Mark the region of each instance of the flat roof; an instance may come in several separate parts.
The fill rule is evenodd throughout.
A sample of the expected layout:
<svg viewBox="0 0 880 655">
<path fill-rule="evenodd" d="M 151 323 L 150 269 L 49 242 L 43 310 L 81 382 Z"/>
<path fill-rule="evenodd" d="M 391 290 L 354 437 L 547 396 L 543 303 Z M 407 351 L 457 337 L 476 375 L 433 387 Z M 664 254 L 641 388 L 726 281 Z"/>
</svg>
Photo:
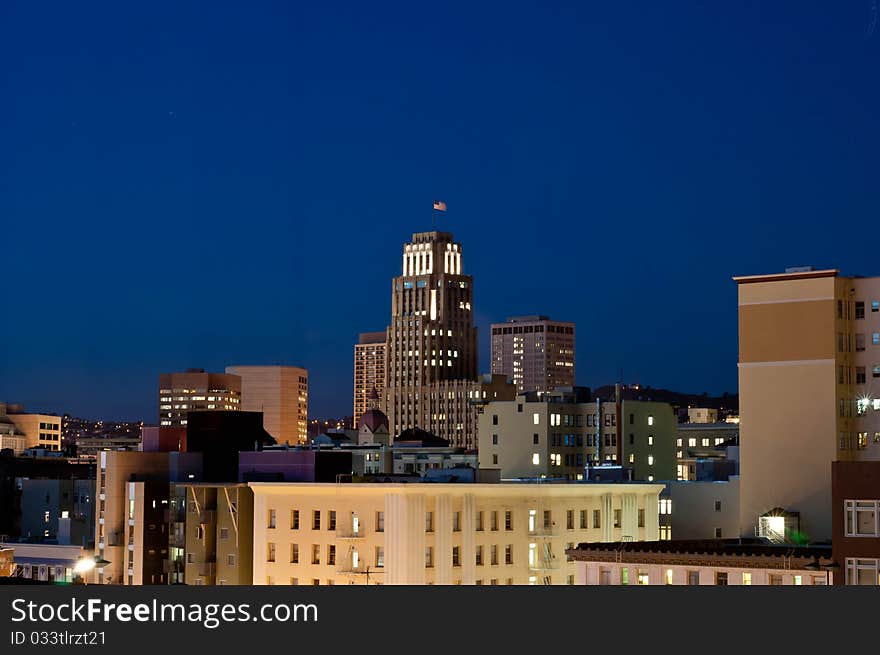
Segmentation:
<svg viewBox="0 0 880 655">
<path fill-rule="evenodd" d="M 496 495 L 535 496 L 540 489 L 551 490 L 555 493 L 573 496 L 598 494 L 612 492 L 626 493 L 641 490 L 645 492 L 660 492 L 665 488 L 665 484 L 638 482 L 601 482 L 580 481 L 563 484 L 538 482 L 534 483 L 509 482 L 487 483 L 443 483 L 425 482 L 403 483 L 345 483 L 341 485 L 331 482 L 248 482 L 249 486 L 266 492 L 287 490 L 299 492 L 316 491 L 325 491 L 339 494 L 348 489 L 369 490 L 375 492 L 391 491 L 418 494 L 459 492 L 463 494 L 480 492 L 484 495 Z"/>
<path fill-rule="evenodd" d="M 836 277 L 839 273 L 839 269 L 822 269 L 824 270 L 801 271 L 740 276 L 734 276 L 732 279 L 739 284 L 775 281 L 782 281 L 800 279 L 805 279 L 827 277 Z"/>
</svg>

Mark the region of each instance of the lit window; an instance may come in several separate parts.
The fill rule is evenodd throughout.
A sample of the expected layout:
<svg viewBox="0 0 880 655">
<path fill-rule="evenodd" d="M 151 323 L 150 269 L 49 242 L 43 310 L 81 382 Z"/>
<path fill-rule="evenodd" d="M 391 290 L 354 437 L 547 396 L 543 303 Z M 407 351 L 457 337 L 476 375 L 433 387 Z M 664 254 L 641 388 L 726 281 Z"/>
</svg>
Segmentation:
<svg viewBox="0 0 880 655">
<path fill-rule="evenodd" d="M 539 465 L 540 463 L 540 457 L 538 453 L 534 453 L 532 457 L 532 461 L 533 465 Z"/>
<path fill-rule="evenodd" d="M 533 424 L 535 425 L 539 425 L 540 421 L 540 417 L 539 413 L 534 413 L 533 416 Z"/>
<path fill-rule="evenodd" d="M 749 572 L 743 572 L 742 577 L 742 584 L 747 586 L 752 584 L 752 574 Z"/>
<path fill-rule="evenodd" d="M 647 421 L 647 422 L 649 426 L 653 426 L 654 422 L 654 419 L 652 415 L 649 415 Z"/>
</svg>

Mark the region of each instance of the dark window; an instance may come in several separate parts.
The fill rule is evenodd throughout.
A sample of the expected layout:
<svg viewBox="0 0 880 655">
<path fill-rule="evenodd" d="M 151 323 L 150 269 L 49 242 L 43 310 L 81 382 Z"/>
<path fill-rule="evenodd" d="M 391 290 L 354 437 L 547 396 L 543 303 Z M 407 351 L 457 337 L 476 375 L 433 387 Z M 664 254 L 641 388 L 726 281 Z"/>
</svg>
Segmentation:
<svg viewBox="0 0 880 655">
<path fill-rule="evenodd" d="M 533 444 L 539 444 L 539 436 L 536 432 L 534 435 L 533 433 Z"/>
<path fill-rule="evenodd" d="M 493 415 L 492 419 L 493 425 L 498 425 L 498 415 Z"/>
</svg>

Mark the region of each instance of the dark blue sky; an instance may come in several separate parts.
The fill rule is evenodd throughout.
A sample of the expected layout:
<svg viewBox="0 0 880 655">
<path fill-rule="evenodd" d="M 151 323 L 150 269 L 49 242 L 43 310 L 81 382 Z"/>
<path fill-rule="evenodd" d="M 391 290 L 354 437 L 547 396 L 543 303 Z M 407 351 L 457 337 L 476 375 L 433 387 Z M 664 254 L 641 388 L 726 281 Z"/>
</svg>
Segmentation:
<svg viewBox="0 0 880 655">
<path fill-rule="evenodd" d="M 618 378 L 693 392 L 736 390 L 736 291 L 731 275 L 775 271 L 794 265 L 838 266 L 848 273 L 876 274 L 880 144 L 880 26 L 875 25 L 878 2 L 538 2 L 530 3 L 52 2 L 4 0 L 0 5 L 0 233 L 4 300 L 0 330 L 0 398 L 41 409 L 95 417 L 156 420 L 156 384 L 160 371 L 254 363 L 296 363 L 310 368 L 312 416 L 350 413 L 352 345 L 358 332 L 385 328 L 390 312 L 390 277 L 399 273 L 401 246 L 414 231 L 430 229 L 432 199 L 445 199 L 450 209 L 440 225 L 463 243 L 465 271 L 473 275 L 482 371 L 488 368 L 488 323 L 516 313 L 542 313 L 578 323 L 578 383 L 594 387 Z"/>
</svg>

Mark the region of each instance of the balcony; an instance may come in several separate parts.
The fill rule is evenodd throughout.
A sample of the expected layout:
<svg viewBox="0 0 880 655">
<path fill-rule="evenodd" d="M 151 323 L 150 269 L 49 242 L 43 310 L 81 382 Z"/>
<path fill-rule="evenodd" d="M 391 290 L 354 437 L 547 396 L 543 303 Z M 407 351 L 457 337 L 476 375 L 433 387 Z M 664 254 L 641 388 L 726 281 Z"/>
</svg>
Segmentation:
<svg viewBox="0 0 880 655">
<path fill-rule="evenodd" d="M 198 571 L 198 576 L 203 577 L 208 577 L 213 578 L 216 574 L 216 562 L 204 562 L 199 564 Z"/>
<path fill-rule="evenodd" d="M 555 557 L 548 560 L 541 559 L 529 564 L 529 570 L 532 572 L 540 572 L 558 570 L 560 566 L 559 562 Z"/>
<path fill-rule="evenodd" d="M 543 538 L 548 538 L 558 536 L 559 532 L 555 526 L 548 526 L 538 527 L 533 530 L 529 530 L 528 534 L 530 537 Z"/>
<path fill-rule="evenodd" d="M 347 562 L 337 567 L 336 572 L 341 575 L 362 575 L 368 573 L 371 567 L 360 562 L 356 567 L 352 566 L 351 562 Z M 372 567 L 374 574 L 376 571 L 376 567 Z M 382 571 L 381 567 L 378 571 Z"/>
<path fill-rule="evenodd" d="M 335 533 L 337 539 L 351 540 L 362 539 L 366 538 L 366 533 L 362 530 L 355 531 L 349 528 L 350 529 L 337 529 Z"/>
</svg>

